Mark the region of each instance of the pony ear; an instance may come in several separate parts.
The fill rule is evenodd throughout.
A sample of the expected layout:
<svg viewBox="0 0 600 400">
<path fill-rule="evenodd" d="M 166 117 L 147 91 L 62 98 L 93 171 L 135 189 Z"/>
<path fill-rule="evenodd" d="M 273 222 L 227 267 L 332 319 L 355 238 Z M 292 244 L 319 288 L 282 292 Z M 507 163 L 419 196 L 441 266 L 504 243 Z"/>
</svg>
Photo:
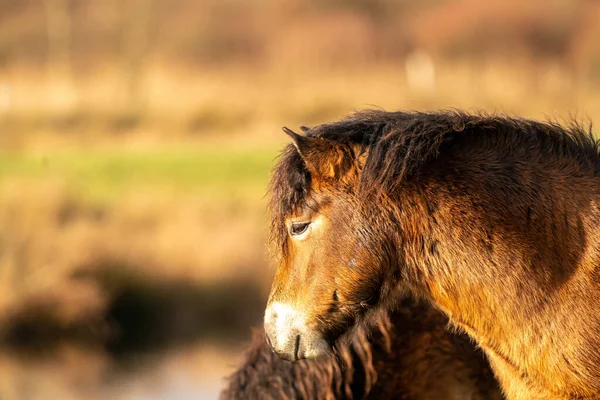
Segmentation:
<svg viewBox="0 0 600 400">
<path fill-rule="evenodd" d="M 296 133 L 286 127 L 282 127 L 283 131 L 291 137 L 294 145 L 305 163 L 307 168 L 311 174 L 327 179 L 341 179 L 349 173 L 357 163 L 358 159 L 353 148 L 349 145 L 321 138 L 304 136 Z"/>
</svg>

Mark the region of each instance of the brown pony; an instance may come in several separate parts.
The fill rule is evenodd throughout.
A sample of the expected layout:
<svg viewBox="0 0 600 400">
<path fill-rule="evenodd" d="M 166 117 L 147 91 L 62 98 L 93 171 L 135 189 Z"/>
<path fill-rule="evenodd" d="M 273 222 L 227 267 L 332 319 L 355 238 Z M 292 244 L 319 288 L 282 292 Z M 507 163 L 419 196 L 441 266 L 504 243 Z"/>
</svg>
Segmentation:
<svg viewBox="0 0 600 400">
<path fill-rule="evenodd" d="M 449 317 L 451 323 L 467 332 L 486 353 L 508 399 L 600 399 L 600 156 L 593 135 L 574 122 L 569 127 L 501 116 L 471 115 L 459 111 L 431 113 L 367 111 L 338 122 L 305 129 L 304 137 L 285 128 L 294 143 L 285 149 L 273 176 L 271 190 L 272 234 L 280 261 L 265 314 L 265 329 L 275 352 L 287 359 L 315 358 L 330 353 L 338 338 L 375 310 L 389 307 L 392 292 L 406 292 L 429 300 Z"/>
<path fill-rule="evenodd" d="M 406 298 L 389 315 L 379 312 L 374 332 L 368 337 L 362 328 L 349 345 L 341 343 L 337 350 L 337 357 L 328 357 L 318 360 L 302 360 L 293 364 L 283 360 L 275 355 L 265 341 L 264 330 L 257 331 L 242 365 L 229 379 L 229 384 L 221 395 L 221 400 L 246 399 L 309 399 L 314 400 L 337 399 L 348 399 L 451 400 L 502 400 L 502 395 L 484 354 L 472 344 L 466 335 L 445 330 L 448 321 L 445 316 L 425 302 Z"/>
</svg>

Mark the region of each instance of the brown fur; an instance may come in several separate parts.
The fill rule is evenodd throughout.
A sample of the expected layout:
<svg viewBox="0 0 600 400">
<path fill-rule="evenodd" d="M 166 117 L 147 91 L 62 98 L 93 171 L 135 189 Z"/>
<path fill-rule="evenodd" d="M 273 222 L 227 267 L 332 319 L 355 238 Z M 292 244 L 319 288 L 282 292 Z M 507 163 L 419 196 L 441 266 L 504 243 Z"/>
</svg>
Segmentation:
<svg viewBox="0 0 600 400">
<path fill-rule="evenodd" d="M 485 358 L 464 334 L 452 334 L 445 329 L 448 321 L 441 313 L 425 303 L 407 299 L 387 317 L 379 318 L 378 328 L 370 339 L 363 333 L 356 335 L 350 345 L 340 344 L 338 360 L 331 358 L 315 361 L 304 360 L 294 363 L 282 360 L 271 351 L 264 338 L 264 330 L 257 331 L 241 367 L 230 377 L 228 386 L 221 395 L 221 400 L 238 399 L 381 399 L 422 400 L 501 399 L 501 393 Z"/>
<path fill-rule="evenodd" d="M 272 179 L 270 208 L 273 216 L 273 237 L 279 266 L 269 300 L 294 304 L 306 317 L 311 329 L 332 342 L 373 310 L 389 307 L 391 293 L 400 289 L 428 299 L 450 317 L 451 324 L 464 330 L 484 349 L 509 399 L 600 399 L 600 171 L 598 144 L 578 123 L 568 126 L 493 115 L 472 115 L 461 112 L 422 113 L 372 111 L 359 113 L 345 120 L 316 127 L 302 136 L 292 134 L 296 146 L 287 147 Z M 296 241 L 288 235 L 290 221 L 321 221 L 306 240 Z"/>
</svg>

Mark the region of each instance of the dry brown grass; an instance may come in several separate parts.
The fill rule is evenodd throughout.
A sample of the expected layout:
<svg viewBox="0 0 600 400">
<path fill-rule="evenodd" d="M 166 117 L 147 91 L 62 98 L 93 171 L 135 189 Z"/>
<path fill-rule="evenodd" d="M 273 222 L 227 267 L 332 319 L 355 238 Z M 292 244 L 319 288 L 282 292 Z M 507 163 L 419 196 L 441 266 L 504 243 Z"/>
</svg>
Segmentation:
<svg viewBox="0 0 600 400">
<path fill-rule="evenodd" d="M 239 0 L 69 1 L 73 28 L 67 57 L 49 50 L 47 5 L 62 1 L 6 0 L 0 6 L 0 341 L 29 345 L 36 351 L 54 347 L 54 352 L 40 364 L 6 354 L 0 357 L 0 395 L 4 398 L 129 398 L 162 389 L 161 379 L 183 376 L 201 387 L 214 385 L 236 358 L 222 347 L 176 352 L 154 372 L 133 376 L 115 368 L 113 355 L 129 351 L 147 351 L 201 340 L 238 342 L 259 319 L 274 269 L 265 252 L 268 222 L 264 197 L 271 158 L 287 140 L 280 126 L 311 125 L 341 117 L 361 108 L 412 109 L 458 108 L 501 112 L 540 119 L 577 117 L 600 122 L 600 54 L 598 47 L 600 5 L 587 0 L 481 2 L 476 0 L 438 1 L 353 0 L 259 1 L 252 4 Z M 146 26 L 135 8 L 152 4 Z M 210 161 L 193 163 L 195 154 Z"/>
<path fill-rule="evenodd" d="M 438 63 L 431 57 L 435 72 L 434 86 L 429 89 L 408 81 L 405 64 L 376 64 L 346 68 L 342 70 L 312 70 L 300 67 L 291 70 L 276 68 L 267 71 L 251 68 L 215 69 L 198 70 L 164 65 L 147 66 L 145 97 L 143 111 L 133 111 L 118 102 L 120 88 L 117 74 L 90 75 L 65 91 L 74 92 L 63 97 L 75 99 L 65 110 L 51 110 L 56 91 L 48 91 L 41 76 L 27 74 L 11 83 L 14 93 L 12 111 L 3 118 L 4 133 L 0 140 L 4 148 L 39 149 L 78 147 L 153 147 L 181 143 L 205 146 L 226 144 L 234 147 L 270 144 L 277 147 L 283 140 L 278 128 L 283 124 L 313 124 L 343 116 L 358 108 L 381 107 L 388 109 L 424 109 L 457 107 L 463 109 L 498 111 L 538 118 L 583 114 L 597 121 L 600 101 L 600 83 L 579 76 L 560 62 L 537 62 L 524 58 L 499 57 Z"/>
<path fill-rule="evenodd" d="M 128 152 L 158 151 L 167 147 L 177 155 L 178 148 L 199 149 L 216 157 L 243 149 L 251 153 L 256 148 L 278 149 L 285 140 L 278 127 L 317 124 L 365 107 L 424 109 L 451 107 L 502 112 L 537 118 L 569 118 L 570 114 L 599 121 L 600 93 L 591 81 L 576 80 L 560 64 L 536 64 L 524 59 L 497 59 L 445 63 L 436 70 L 435 87 L 416 87 L 407 82 L 404 66 L 390 64 L 351 68 L 342 72 L 304 69 L 259 71 L 251 69 L 207 70 L 200 72 L 163 67 L 148 68 L 147 104 L 143 114 L 135 116 L 135 123 L 116 129 L 114 119 L 126 118 L 110 108 L 117 89 L 110 75 L 90 76 L 77 89 L 78 108 L 61 112 L 51 111 L 42 85 L 34 85 L 35 78 L 17 80 L 28 84 L 19 90 L 40 101 L 35 107 L 23 98 L 22 109 L 10 116 L 7 123 L 14 128 L 2 136 L 2 145 L 14 155 L 27 155 L 52 160 L 55 155 L 117 149 L 127 157 Z M 92 313 L 102 314 L 110 298 L 96 285 L 72 279 L 74 272 L 110 260 L 132 267 L 138 274 L 163 279 L 184 279 L 196 282 L 222 282 L 244 276 L 266 289 L 273 273 L 265 254 L 267 219 L 264 208 L 267 168 L 253 186 L 208 181 L 193 187 L 182 185 L 176 190 L 162 182 L 129 181 L 117 193 L 99 201 L 80 194 L 93 189 L 96 182 L 70 182 L 72 175 L 5 176 L 0 184 L 0 244 L 0 311 L 21 310 L 43 298 L 54 303 L 54 317 L 66 325 Z M 173 170 L 173 182 L 184 171 Z M 210 169 L 198 173 L 211 177 Z M 39 119 L 30 121 L 33 112 Z"/>
<path fill-rule="evenodd" d="M 246 207 L 226 199 L 218 205 L 199 197 L 174 197 L 151 191 L 132 194 L 113 203 L 93 204 L 79 199 L 64 186 L 55 182 L 11 182 L 3 181 L 0 192 L 0 241 L 3 250 L 0 256 L 0 309 L 2 313 L 0 333 L 12 334 L 10 324 L 26 324 L 27 329 L 39 329 L 40 333 L 32 332 L 33 337 L 78 334 L 81 324 L 88 324 L 91 330 L 103 330 L 102 318 L 111 313 L 109 309 L 123 290 L 130 291 L 159 312 L 165 301 L 175 304 L 161 310 L 168 313 L 176 312 L 173 307 L 192 308 L 207 332 L 213 323 L 222 326 L 224 322 L 201 320 L 212 314 L 199 303 L 211 302 L 206 306 L 218 309 L 236 304 L 216 298 L 205 290 L 221 287 L 222 296 L 236 296 L 258 310 L 262 301 L 256 304 L 254 287 L 264 296 L 271 273 L 263 251 L 264 225 L 263 214 L 254 207 Z M 187 281 L 191 286 L 183 293 L 174 286 L 172 294 L 168 293 L 170 282 Z M 237 282 L 246 282 L 249 297 L 239 291 Z M 103 339 L 102 335 L 91 334 L 92 339 Z M 94 279 L 78 279 L 82 273 Z M 106 281 L 106 273 L 110 273 L 113 281 Z M 201 292 L 193 295 L 194 284 Z M 235 313 L 228 309 L 227 313 L 234 318 Z"/>
<path fill-rule="evenodd" d="M 286 141 L 280 126 L 311 125 L 341 117 L 361 108 L 412 109 L 456 108 L 501 112 L 540 119 L 577 117 L 600 122 L 600 84 L 595 67 L 600 59 L 595 43 L 600 9 L 594 2 L 559 0 L 548 5 L 541 0 L 526 4 L 516 1 L 484 6 L 473 0 L 451 2 L 335 1 L 284 2 L 260 1 L 254 8 L 234 2 L 180 0 L 154 3 L 151 34 L 134 49 L 125 50 L 127 11 L 119 1 L 72 3 L 73 41 L 70 51 L 72 66 L 59 74 L 48 53 L 44 11 L 37 2 L 7 2 L 0 31 L 0 157 L 41 161 L 5 172 L 9 164 L 0 158 L 0 315 L 11 315 L 45 301 L 53 305 L 53 317 L 66 326 L 90 315 L 103 315 L 112 299 L 103 287 L 88 280 L 72 279 L 78 270 L 125 264 L 133 273 L 157 283 L 160 279 L 220 284 L 241 278 L 265 290 L 273 273 L 264 250 L 268 222 L 263 199 L 271 157 Z M 66 154 L 97 162 L 103 153 L 118 152 L 117 161 L 99 166 L 108 170 L 92 175 L 78 163 L 43 167 Z M 238 160 L 232 173 L 245 172 L 247 155 L 257 151 L 261 160 L 246 183 L 217 172 Z M 186 162 L 175 168 L 168 163 L 195 154 L 221 161 L 200 171 L 185 171 Z M 138 167 L 138 155 L 164 152 L 172 157 L 154 166 L 150 162 Z M 134 82 L 139 90 L 134 94 L 129 89 Z"/>
</svg>

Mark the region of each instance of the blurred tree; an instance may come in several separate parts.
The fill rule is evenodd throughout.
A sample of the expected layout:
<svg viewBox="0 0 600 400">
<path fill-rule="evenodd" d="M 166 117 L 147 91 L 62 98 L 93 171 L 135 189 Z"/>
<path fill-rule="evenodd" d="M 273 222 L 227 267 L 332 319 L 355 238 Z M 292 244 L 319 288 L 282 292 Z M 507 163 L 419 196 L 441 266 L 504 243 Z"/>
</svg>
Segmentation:
<svg viewBox="0 0 600 400">
<path fill-rule="evenodd" d="M 129 0 L 123 2 L 123 22 L 123 43 L 122 54 L 123 58 L 124 96 L 125 105 L 131 112 L 136 113 L 140 112 L 144 105 L 143 81 L 144 77 L 144 68 L 148 54 L 149 40 L 149 30 L 152 8 L 152 0 Z"/>
<path fill-rule="evenodd" d="M 70 0 L 45 0 L 47 28 L 48 48 L 48 66 L 49 82 L 51 86 L 48 92 L 51 97 L 50 104 L 54 107 L 54 111 L 64 111 L 72 108 L 75 102 L 75 86 L 73 82 L 71 59 L 71 23 Z"/>
</svg>

